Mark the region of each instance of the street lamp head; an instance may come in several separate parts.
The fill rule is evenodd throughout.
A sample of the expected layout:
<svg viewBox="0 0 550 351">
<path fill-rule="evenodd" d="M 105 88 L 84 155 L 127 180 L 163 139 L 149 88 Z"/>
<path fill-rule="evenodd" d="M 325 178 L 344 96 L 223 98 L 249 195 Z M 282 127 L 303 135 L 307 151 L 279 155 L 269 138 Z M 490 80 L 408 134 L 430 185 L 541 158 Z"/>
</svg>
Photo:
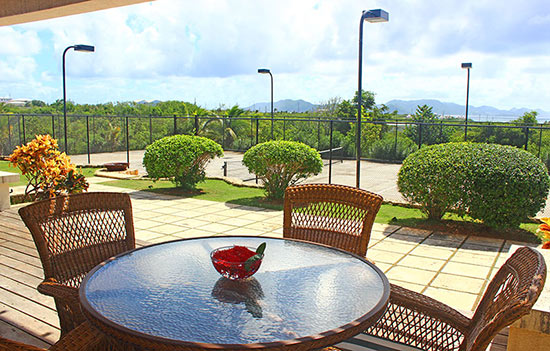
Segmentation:
<svg viewBox="0 0 550 351">
<path fill-rule="evenodd" d="M 269 74 L 270 72 L 270 70 L 269 69 L 261 68 L 262 69 L 258 69 L 258 73 L 263 74 Z"/>
<path fill-rule="evenodd" d="M 472 67 L 472 63 L 462 63 L 461 66 L 464 69 L 471 69 Z"/>
<path fill-rule="evenodd" d="M 375 10 L 364 11 L 363 14 L 363 19 L 367 21 L 372 23 L 379 22 L 385 22 L 389 21 L 389 13 L 381 9 L 373 9 Z"/>
<path fill-rule="evenodd" d="M 93 52 L 95 51 L 95 47 L 90 45 L 76 44 L 78 45 L 74 45 L 74 50 L 77 51 L 89 52 Z"/>
</svg>

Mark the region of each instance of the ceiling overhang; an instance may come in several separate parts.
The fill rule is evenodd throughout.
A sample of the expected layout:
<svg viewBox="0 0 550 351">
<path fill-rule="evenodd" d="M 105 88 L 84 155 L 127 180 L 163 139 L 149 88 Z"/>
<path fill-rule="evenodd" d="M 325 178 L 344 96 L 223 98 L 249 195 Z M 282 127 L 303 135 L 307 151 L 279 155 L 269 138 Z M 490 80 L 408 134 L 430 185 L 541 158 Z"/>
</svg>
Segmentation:
<svg viewBox="0 0 550 351">
<path fill-rule="evenodd" d="M 146 2 L 155 0 L 3 0 L 0 7 L 0 26 L 12 25 L 42 20 L 72 15 L 123 6 Z"/>
</svg>

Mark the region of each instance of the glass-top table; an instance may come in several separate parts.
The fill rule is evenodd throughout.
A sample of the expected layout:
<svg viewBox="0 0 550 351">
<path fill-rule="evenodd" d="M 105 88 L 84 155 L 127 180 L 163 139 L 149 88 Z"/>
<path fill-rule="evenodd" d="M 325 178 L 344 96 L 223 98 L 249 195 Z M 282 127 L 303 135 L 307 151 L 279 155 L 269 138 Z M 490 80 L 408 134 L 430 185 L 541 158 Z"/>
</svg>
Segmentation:
<svg viewBox="0 0 550 351">
<path fill-rule="evenodd" d="M 333 344 L 357 334 L 376 322 L 386 308 L 389 295 L 389 284 L 384 274 L 375 266 L 359 256 L 326 246 L 294 240 L 259 237 L 235 237 L 211 237 L 173 241 L 140 248 L 107 260 L 88 273 L 80 287 L 80 298 L 84 312 L 93 324 L 115 339 L 122 340 L 142 348 L 197 349 L 243 348 L 317 348 Z M 210 259 L 210 252 L 215 248 L 231 245 L 257 246 L 263 242 L 267 243 L 264 259 L 257 273 L 244 281 L 233 281 L 222 277 L 214 268 Z"/>
</svg>

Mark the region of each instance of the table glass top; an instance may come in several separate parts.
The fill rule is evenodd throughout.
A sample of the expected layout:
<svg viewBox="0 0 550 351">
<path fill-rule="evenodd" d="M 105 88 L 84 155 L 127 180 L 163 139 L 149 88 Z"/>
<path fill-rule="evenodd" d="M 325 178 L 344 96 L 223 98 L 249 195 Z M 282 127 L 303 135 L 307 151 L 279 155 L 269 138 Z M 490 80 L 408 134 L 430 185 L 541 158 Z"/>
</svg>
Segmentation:
<svg viewBox="0 0 550 351">
<path fill-rule="evenodd" d="M 314 335 L 339 327 L 362 317 L 379 304 L 384 295 L 385 277 L 362 260 L 341 251 L 316 245 L 279 239 L 248 237 L 212 237 L 164 243 L 137 250 L 113 260 L 90 273 L 81 288 L 85 307 L 95 315 L 105 318 L 118 325 L 147 335 L 192 342 L 235 344 L 279 341 Z M 224 278 L 214 269 L 209 256 L 212 249 L 233 244 L 256 247 L 263 242 L 267 243 L 264 260 L 257 273 L 246 281 L 232 281 Z"/>
</svg>

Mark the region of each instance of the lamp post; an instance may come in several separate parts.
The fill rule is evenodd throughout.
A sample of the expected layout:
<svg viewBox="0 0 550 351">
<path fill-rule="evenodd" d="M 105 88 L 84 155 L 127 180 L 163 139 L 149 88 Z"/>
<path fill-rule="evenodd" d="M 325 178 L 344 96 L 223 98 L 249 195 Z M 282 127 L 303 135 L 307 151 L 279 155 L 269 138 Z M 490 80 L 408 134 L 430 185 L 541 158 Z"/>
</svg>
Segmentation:
<svg viewBox="0 0 550 351">
<path fill-rule="evenodd" d="M 66 90 L 65 67 L 65 55 L 69 49 L 74 49 L 75 51 L 92 52 L 95 50 L 94 46 L 78 44 L 77 45 L 73 45 L 66 48 L 63 53 L 62 58 L 63 85 L 63 100 L 64 122 L 64 135 L 65 153 L 68 154 L 67 133 L 67 124 L 66 101 Z"/>
<path fill-rule="evenodd" d="M 361 147 L 361 124 L 362 104 L 361 100 L 362 96 L 362 50 L 363 24 L 365 20 L 372 23 L 379 22 L 387 22 L 389 19 L 389 13 L 380 9 L 374 9 L 376 10 L 363 11 L 360 22 L 359 31 L 359 46 L 358 69 L 358 97 L 356 141 L 356 187 L 360 188 L 360 169 Z"/>
<path fill-rule="evenodd" d="M 462 63 L 461 66 L 462 68 L 467 70 L 467 84 L 466 99 L 465 120 L 465 127 L 464 140 L 467 141 L 467 131 L 468 115 L 469 95 L 469 86 L 470 74 L 470 70 L 472 67 L 472 63 Z"/>
<path fill-rule="evenodd" d="M 263 74 L 269 74 L 271 79 L 271 138 L 273 141 L 274 137 L 274 118 L 273 99 L 273 76 L 269 69 L 261 68 L 262 69 L 258 69 L 258 73 Z"/>
</svg>

